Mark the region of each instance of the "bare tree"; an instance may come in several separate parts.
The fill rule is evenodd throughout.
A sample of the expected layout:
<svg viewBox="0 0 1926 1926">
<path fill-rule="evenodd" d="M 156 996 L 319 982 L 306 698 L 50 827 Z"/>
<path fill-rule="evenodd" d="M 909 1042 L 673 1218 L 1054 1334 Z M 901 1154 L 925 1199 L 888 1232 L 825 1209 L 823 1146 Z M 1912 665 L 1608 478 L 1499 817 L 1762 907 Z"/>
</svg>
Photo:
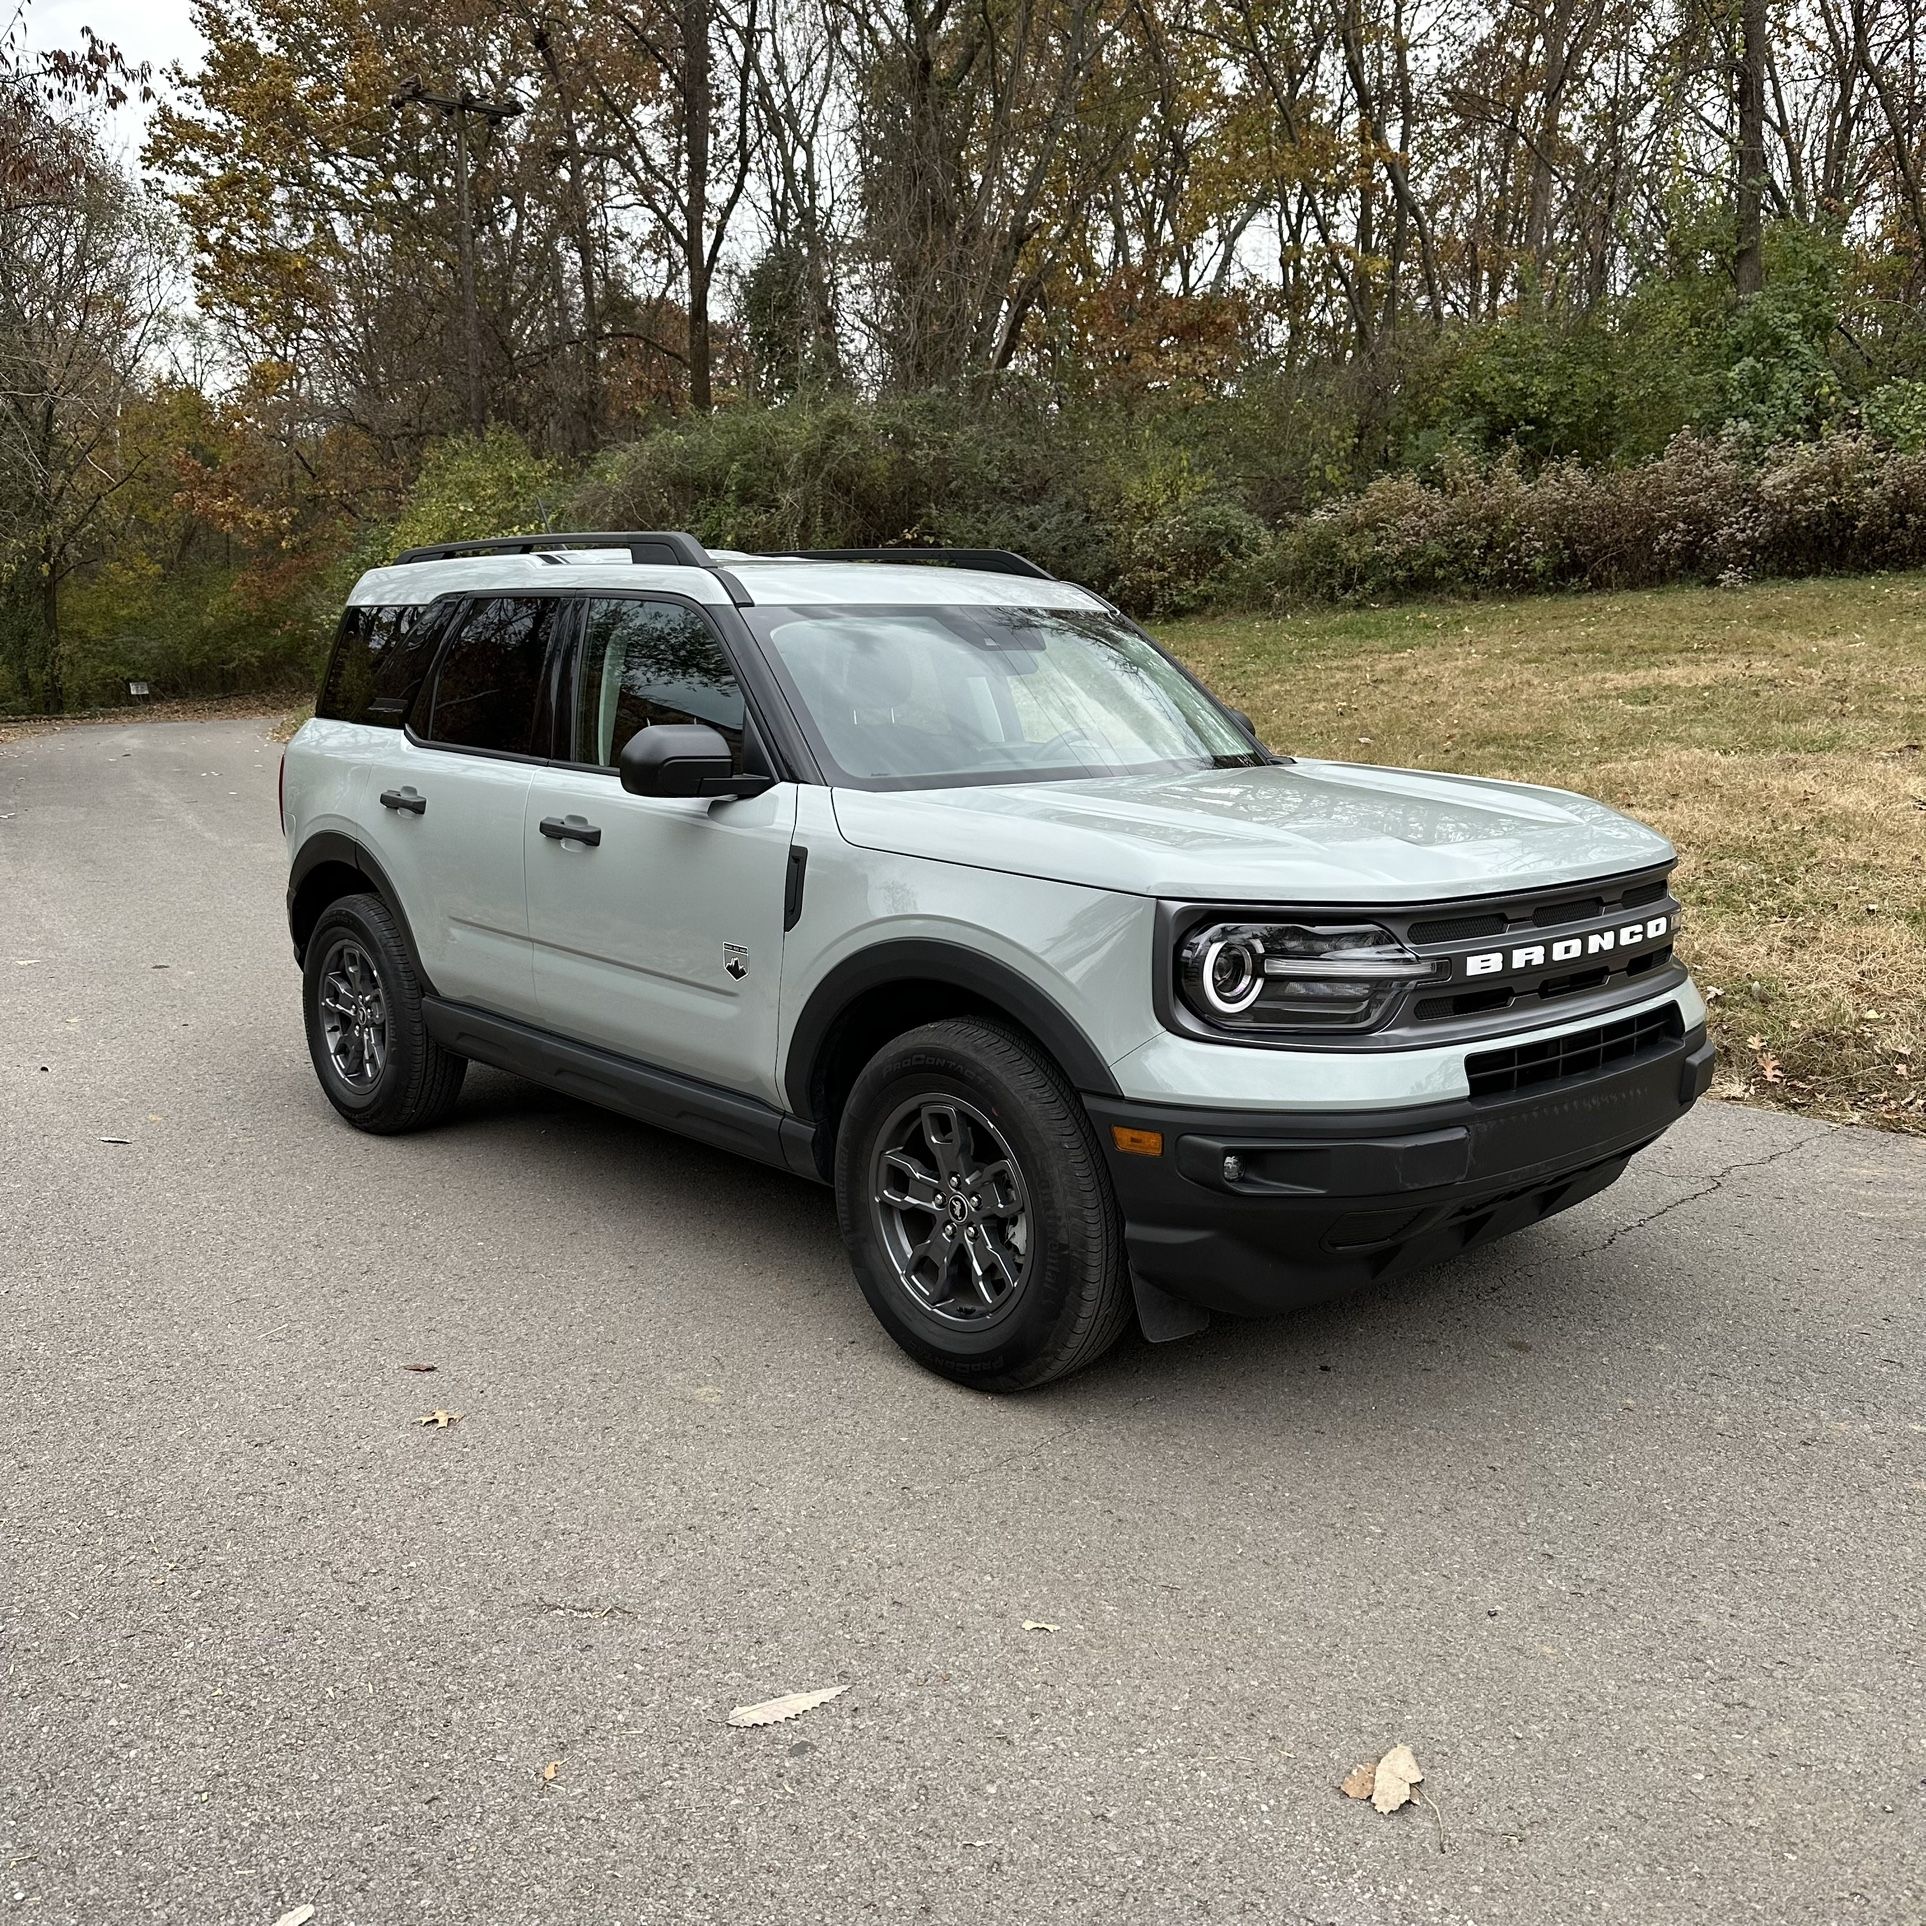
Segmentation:
<svg viewBox="0 0 1926 1926">
<path fill-rule="evenodd" d="M 51 711 L 62 704 L 61 590 L 68 577 L 92 555 L 106 509 L 148 458 L 121 445 L 124 408 L 142 389 L 169 311 L 169 248 L 163 215 L 108 167 L 83 124 L 11 114 L 7 134 L 20 165 L 0 176 L 0 490 L 12 511 L 0 552 L 11 578 L 13 673 L 29 694 Z"/>
<path fill-rule="evenodd" d="M 1743 297 L 1758 294 L 1764 283 L 1762 225 L 1766 175 L 1765 124 L 1765 89 L 1768 54 L 1767 31 L 1767 0 L 1740 0 L 1740 28 L 1736 71 L 1737 169 L 1734 272 L 1737 291 Z"/>
</svg>

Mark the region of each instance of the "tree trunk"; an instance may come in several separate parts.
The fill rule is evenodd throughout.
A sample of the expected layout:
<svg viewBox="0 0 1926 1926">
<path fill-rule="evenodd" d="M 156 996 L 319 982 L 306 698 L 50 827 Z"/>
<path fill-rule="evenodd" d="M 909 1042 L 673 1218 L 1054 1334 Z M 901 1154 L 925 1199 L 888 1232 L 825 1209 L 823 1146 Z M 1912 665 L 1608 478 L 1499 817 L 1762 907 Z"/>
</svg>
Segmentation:
<svg viewBox="0 0 1926 1926">
<path fill-rule="evenodd" d="M 40 535 L 37 543 L 39 642 L 40 657 L 39 698 L 44 713 L 55 714 L 65 709 L 59 626 L 59 581 L 60 543 L 58 538 L 56 495 L 48 483 L 55 471 L 56 403 L 50 394 L 42 403 L 37 427 L 40 458 L 36 508 Z"/>
<path fill-rule="evenodd" d="M 532 39 L 547 72 L 558 103 L 568 170 L 564 213 L 575 253 L 582 317 L 582 390 L 579 399 L 580 452 L 594 448 L 602 427 L 601 325 L 596 267 L 596 251 L 587 184 L 587 160 L 583 152 L 574 95 L 546 24 L 536 21 Z"/>
<path fill-rule="evenodd" d="M 710 305 L 710 277 L 708 249 L 712 65 L 710 33 L 710 0 L 682 0 L 687 205 L 684 226 L 687 273 L 688 398 L 693 411 L 708 412 L 712 405 Z"/>
<path fill-rule="evenodd" d="M 65 706 L 59 627 L 59 587 L 54 544 L 50 536 L 42 541 L 39 560 L 38 609 L 40 624 L 41 675 L 39 695 L 43 711 L 48 714 L 61 714 Z"/>
<path fill-rule="evenodd" d="M 1741 298 L 1757 294 L 1763 285 L 1762 219 L 1766 162 L 1764 127 L 1768 27 L 1766 0 L 1741 0 L 1741 42 L 1737 77 L 1738 141 L 1736 212 L 1735 284 Z"/>
</svg>

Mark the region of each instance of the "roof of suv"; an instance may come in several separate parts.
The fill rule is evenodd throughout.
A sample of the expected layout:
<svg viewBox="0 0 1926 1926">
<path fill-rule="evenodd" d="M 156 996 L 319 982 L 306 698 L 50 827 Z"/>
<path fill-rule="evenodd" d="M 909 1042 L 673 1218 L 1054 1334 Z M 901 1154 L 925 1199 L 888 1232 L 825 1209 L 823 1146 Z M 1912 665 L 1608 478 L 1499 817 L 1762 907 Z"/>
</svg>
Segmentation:
<svg viewBox="0 0 1926 1926">
<path fill-rule="evenodd" d="M 661 590 L 707 604 L 729 605 L 736 600 L 718 568 L 739 583 L 753 605 L 948 605 L 1101 609 L 1109 606 L 1090 590 L 1039 575 L 991 572 L 988 568 L 760 555 L 720 550 L 709 553 L 710 566 L 633 562 L 616 549 L 605 547 L 427 557 L 378 568 L 363 574 L 348 597 L 351 606 L 425 603 L 447 593 L 541 588 Z"/>
</svg>

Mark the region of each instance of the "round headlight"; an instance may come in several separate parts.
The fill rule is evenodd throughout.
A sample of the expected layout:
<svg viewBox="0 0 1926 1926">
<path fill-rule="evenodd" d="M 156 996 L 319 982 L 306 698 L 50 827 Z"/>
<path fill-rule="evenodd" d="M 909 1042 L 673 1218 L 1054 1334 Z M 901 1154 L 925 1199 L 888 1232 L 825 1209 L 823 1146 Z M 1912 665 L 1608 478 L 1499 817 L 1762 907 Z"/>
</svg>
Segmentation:
<svg viewBox="0 0 1926 1926">
<path fill-rule="evenodd" d="M 1177 989 L 1192 1015 L 1214 1029 L 1243 1036 L 1311 1031 L 1367 1030 L 1381 1021 L 1412 985 L 1435 978 L 1441 966 L 1417 955 L 1388 930 L 1374 923 L 1279 920 L 1262 922 L 1228 920 L 1196 926 L 1181 940 L 1176 961 Z"/>
<path fill-rule="evenodd" d="M 1215 938 L 1205 946 L 1197 976 L 1206 1001 L 1216 1010 L 1226 1015 L 1240 1014 L 1254 1003 L 1264 987 L 1262 953 L 1256 944 L 1244 937 Z"/>
</svg>

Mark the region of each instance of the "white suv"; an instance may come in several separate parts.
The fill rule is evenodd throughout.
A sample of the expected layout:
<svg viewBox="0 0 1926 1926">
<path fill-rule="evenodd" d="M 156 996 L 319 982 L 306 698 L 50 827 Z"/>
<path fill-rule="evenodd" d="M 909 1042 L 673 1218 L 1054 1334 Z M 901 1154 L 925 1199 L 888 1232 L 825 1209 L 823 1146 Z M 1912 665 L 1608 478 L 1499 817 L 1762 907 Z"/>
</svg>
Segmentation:
<svg viewBox="0 0 1926 1926">
<path fill-rule="evenodd" d="M 1153 1340 L 1325 1295 L 1527 1226 L 1607 1185 L 1702 1092 L 1712 1071 L 1703 1004 L 1675 956 L 1670 845 L 1616 811 L 1564 791 L 1279 756 L 1103 598 L 996 551 L 711 554 L 686 533 L 547 536 L 416 549 L 356 585 L 314 718 L 291 742 L 282 771 L 290 917 L 314 1066 L 330 1102 L 358 1128 L 393 1133 L 446 1118 L 472 1058 L 834 1187 L 858 1283 L 893 1338 L 926 1366 L 985 1389 L 1035 1386 L 1095 1359 L 1134 1314 Z"/>
</svg>

